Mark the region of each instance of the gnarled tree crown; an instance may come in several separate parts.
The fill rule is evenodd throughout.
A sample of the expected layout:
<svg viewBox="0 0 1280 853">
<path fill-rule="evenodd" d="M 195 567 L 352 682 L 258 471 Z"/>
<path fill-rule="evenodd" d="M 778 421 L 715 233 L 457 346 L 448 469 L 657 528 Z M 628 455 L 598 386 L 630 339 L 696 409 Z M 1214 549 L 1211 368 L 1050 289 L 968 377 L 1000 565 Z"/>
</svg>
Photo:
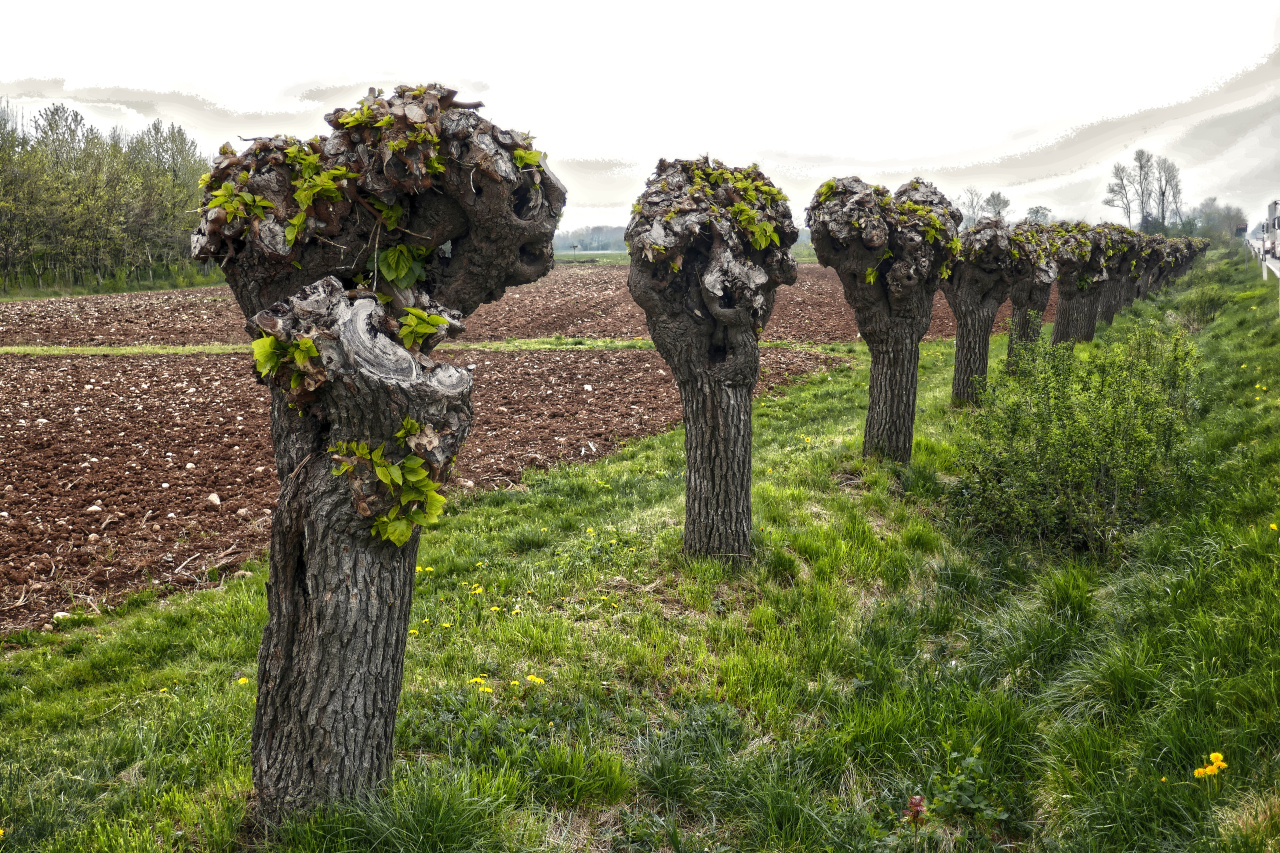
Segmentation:
<svg viewBox="0 0 1280 853">
<path fill-rule="evenodd" d="M 962 248 L 957 230 L 964 217 L 932 184 L 916 178 L 891 194 L 882 186 L 870 185 L 855 177 L 829 180 L 819 188 L 807 211 L 807 221 L 819 262 L 836 269 L 844 285 L 847 299 L 856 310 L 871 311 L 881 316 L 927 321 L 932 302 L 918 298 L 922 288 L 931 296 L 940 281 L 951 274 L 951 268 Z M 866 318 L 858 316 L 865 338 L 870 328 Z"/>
<path fill-rule="evenodd" d="M 754 166 L 733 170 L 717 160 L 661 160 L 635 206 L 625 234 L 633 264 L 651 284 L 639 292 L 633 285 L 632 293 L 648 314 L 658 307 L 645 292 L 690 285 L 694 279 L 702 292 L 701 306 L 695 299 L 687 303 L 689 311 L 699 318 L 704 305 L 715 322 L 761 330 L 771 312 L 775 287 L 796 281 L 796 264 L 789 250 L 798 237 L 784 193 Z"/>
<path fill-rule="evenodd" d="M 1055 281 L 1058 275 L 1058 264 L 1054 253 L 1050 250 L 1049 226 L 1037 223 L 1022 222 L 1015 226 L 1011 233 L 1012 254 L 1014 261 L 1012 275 L 1015 281 L 1048 287 Z"/>
<path fill-rule="evenodd" d="M 983 218 L 972 227 L 961 232 L 960 236 L 962 249 L 957 258 L 957 270 L 979 273 L 987 281 L 1009 281 L 1013 279 L 1017 261 L 1010 230 L 1002 218 Z"/>
<path fill-rule="evenodd" d="M 447 311 L 454 321 L 502 295 L 506 287 L 535 281 L 553 267 L 552 239 L 566 193 L 526 134 L 502 130 L 479 116 L 471 105 L 455 102 L 455 91 L 434 84 L 416 87 L 398 86 L 390 97 L 374 89 L 353 109 L 339 109 L 325 117 L 335 133 L 303 141 L 289 137 L 257 138 L 240 154 L 224 145 L 206 178 L 202 223 L 192 238 L 193 257 L 219 259 L 247 318 L 331 274 L 351 289 L 372 289 L 392 300 L 396 308 L 433 305 Z"/>
</svg>

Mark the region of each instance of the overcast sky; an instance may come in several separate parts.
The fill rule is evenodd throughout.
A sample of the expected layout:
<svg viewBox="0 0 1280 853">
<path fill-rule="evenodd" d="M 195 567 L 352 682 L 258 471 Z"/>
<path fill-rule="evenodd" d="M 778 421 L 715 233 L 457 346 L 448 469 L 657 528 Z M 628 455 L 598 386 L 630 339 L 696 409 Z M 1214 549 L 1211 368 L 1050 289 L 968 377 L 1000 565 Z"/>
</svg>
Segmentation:
<svg viewBox="0 0 1280 853">
<path fill-rule="evenodd" d="M 760 162 L 774 168 L 801 208 L 828 164 L 864 163 L 865 176 L 991 160 L 1040 146 L 1078 126 L 1188 99 L 1263 61 L 1280 40 L 1280 3 L 1076 1 L 1066 5 L 1019 2 L 862 2 L 761 4 L 654 0 L 640 3 L 502 1 L 455 5 L 378 3 L 180 4 L 163 2 L 61 4 L 53 14 L 46 4 L 6 4 L 4 49 L 0 54 L 0 91 L 27 114 L 56 99 L 69 103 L 99 124 L 138 128 L 154 116 L 182 123 L 209 149 L 238 135 L 324 132 L 322 113 L 350 100 L 353 86 L 439 81 L 486 103 L 484 114 L 499 125 L 533 132 L 554 170 L 563 163 L 572 194 L 564 226 L 625 222 L 625 208 L 658 157 L 691 157 L 705 152 L 731 163 Z"/>
</svg>

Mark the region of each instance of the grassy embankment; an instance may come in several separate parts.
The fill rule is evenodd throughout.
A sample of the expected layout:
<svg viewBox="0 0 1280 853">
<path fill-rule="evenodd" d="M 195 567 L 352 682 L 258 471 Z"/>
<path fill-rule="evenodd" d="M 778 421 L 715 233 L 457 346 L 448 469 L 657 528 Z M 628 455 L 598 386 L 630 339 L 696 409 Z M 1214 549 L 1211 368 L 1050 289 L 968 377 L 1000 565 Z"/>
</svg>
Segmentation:
<svg viewBox="0 0 1280 853">
<path fill-rule="evenodd" d="M 1015 840 L 1034 850 L 1272 850 L 1280 837 L 1280 547 L 1275 530 L 1280 471 L 1280 350 L 1274 298 L 1250 264 L 1218 260 L 1206 280 L 1222 289 L 1215 320 L 1196 303 L 1206 415 L 1195 425 L 1198 453 L 1213 474 L 1198 506 L 1140 531 L 1103 561 L 1028 544 L 973 541 L 945 519 L 945 486 L 959 471 L 958 433 L 969 414 L 950 408 L 951 344 L 925 344 L 914 464 L 904 469 L 863 462 L 858 455 L 866 401 L 867 353 L 860 343 L 850 364 L 756 404 L 755 500 L 759 558 L 745 569 L 681 558 L 682 432 L 641 440 L 602 462 L 525 475 L 525 490 L 482 494 L 457 503 L 423 542 L 397 739 L 400 757 L 391 796 L 291 824 L 273 849 L 304 851 L 526 849 L 825 850 L 915 849 L 984 849 Z M 73 619 L 54 634 L 13 635 L 0 675 L 0 850 L 231 850 L 250 784 L 247 760 L 264 570 L 251 578 L 161 605 L 140 599 L 122 615 Z M 1175 291 L 1138 306 L 1079 355 L 1086 358 L 1134 322 L 1183 323 L 1188 297 Z M 917 838 L 900 816 L 912 794 L 927 795 L 927 825 Z M 1228 769 L 1203 780 L 1192 773 L 1213 751 L 1224 753 Z"/>
</svg>

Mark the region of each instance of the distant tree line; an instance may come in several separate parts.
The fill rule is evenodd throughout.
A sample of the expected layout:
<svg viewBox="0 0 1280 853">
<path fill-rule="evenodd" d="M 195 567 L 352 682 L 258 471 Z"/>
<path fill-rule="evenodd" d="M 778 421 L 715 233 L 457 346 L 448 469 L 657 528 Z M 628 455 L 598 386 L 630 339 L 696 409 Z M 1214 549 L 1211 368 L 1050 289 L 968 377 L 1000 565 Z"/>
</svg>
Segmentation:
<svg viewBox="0 0 1280 853">
<path fill-rule="evenodd" d="M 556 233 L 553 245 L 556 253 L 567 254 L 575 251 L 586 252 L 626 252 L 625 228 L 620 226 L 586 226 L 569 231 Z"/>
<path fill-rule="evenodd" d="M 42 109 L 27 123 L 7 104 L 0 104 L 0 286 L 6 291 L 15 286 L 97 287 L 108 280 L 141 282 L 189 264 L 189 234 L 198 221 L 200 198 L 199 178 L 209 166 L 183 128 L 158 121 L 133 136 L 118 128 L 105 134 L 87 123 L 81 114 L 61 104 Z"/>
</svg>

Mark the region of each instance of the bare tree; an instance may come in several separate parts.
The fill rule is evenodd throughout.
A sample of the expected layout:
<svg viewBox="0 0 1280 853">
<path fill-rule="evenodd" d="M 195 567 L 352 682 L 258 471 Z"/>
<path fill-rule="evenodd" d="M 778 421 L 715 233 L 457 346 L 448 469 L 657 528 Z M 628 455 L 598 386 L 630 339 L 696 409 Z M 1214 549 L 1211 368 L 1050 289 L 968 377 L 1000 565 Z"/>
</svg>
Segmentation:
<svg viewBox="0 0 1280 853">
<path fill-rule="evenodd" d="M 758 337 L 771 315 L 776 287 L 795 282 L 798 268 L 789 250 L 799 237 L 784 196 L 757 168 L 731 169 L 705 157 L 696 161 L 660 161 L 639 199 L 626 232 L 632 260 L 627 284 L 634 300 L 643 308 L 654 345 L 671 369 L 680 391 L 684 414 L 687 469 L 684 550 L 689 555 L 743 560 L 751 554 L 751 476 L 752 442 L 751 400 L 759 369 Z"/>
<path fill-rule="evenodd" d="M 1003 218 L 1005 212 L 1011 205 L 1011 201 L 999 191 L 993 191 L 982 201 L 982 210 L 988 214 L 993 218 Z"/>
<path fill-rule="evenodd" d="M 977 188 L 971 185 L 963 189 L 960 205 L 964 215 L 963 227 L 972 227 L 980 218 L 983 207 L 983 193 Z"/>
<path fill-rule="evenodd" d="M 1126 217 L 1126 225 L 1132 228 L 1132 218 L 1133 208 L 1137 198 L 1136 175 L 1135 170 L 1120 163 L 1115 163 L 1111 174 L 1113 179 L 1107 186 L 1103 204 L 1121 210 Z"/>
<path fill-rule="evenodd" d="M 1172 205 L 1173 190 L 1175 183 L 1180 183 L 1180 171 L 1177 165 L 1168 158 L 1162 156 L 1155 159 L 1156 172 L 1153 187 L 1153 212 L 1159 219 L 1162 226 L 1168 226 Z"/>
<path fill-rule="evenodd" d="M 1052 216 L 1052 211 L 1048 206 L 1038 205 L 1028 209 L 1026 214 L 1025 221 L 1035 224 L 1048 224 Z"/>
<path fill-rule="evenodd" d="M 951 274 L 951 266 L 961 248 L 957 232 L 963 216 L 932 184 L 916 179 L 891 194 L 885 187 L 868 185 L 855 176 L 830 180 L 819 188 L 807 211 L 807 222 L 819 263 L 835 269 L 843 285 L 846 300 L 853 307 L 861 335 L 871 351 L 871 374 L 863 456 L 881 456 L 897 462 L 911 461 L 919 362 L 919 343 L 930 325 L 934 295 L 941 281 Z"/>
<path fill-rule="evenodd" d="M 1140 228 L 1145 229 L 1148 224 L 1148 219 L 1152 211 L 1152 203 L 1156 176 L 1155 172 L 1154 155 L 1142 149 L 1138 149 L 1134 155 L 1134 176 L 1135 200 L 1140 216 Z"/>
<path fill-rule="evenodd" d="M 281 491 L 272 523 L 266 623 L 258 660 L 258 689 L 251 758 L 257 808 L 267 821 L 332 800 L 359 798 L 377 789 L 390 773 L 420 527 L 444 504 L 438 493 L 471 426 L 471 373 L 429 357 L 432 347 L 463 329 L 461 318 L 515 286 L 544 276 L 553 266 L 552 240 L 566 194 L 526 135 L 497 128 L 442 86 L 397 87 L 392 97 L 372 89 L 356 108 L 326 115 L 333 135 L 305 142 L 284 137 L 258 138 L 241 154 L 224 145 L 205 188 L 202 222 L 190 241 L 196 259 L 219 259 L 255 342 L 256 365 L 271 393 L 272 437 Z"/>
<path fill-rule="evenodd" d="M 1183 219 L 1183 212 L 1182 187 L 1179 167 L 1168 159 L 1161 157 L 1159 163 L 1160 170 L 1166 190 L 1169 224 L 1180 225 Z"/>
</svg>

